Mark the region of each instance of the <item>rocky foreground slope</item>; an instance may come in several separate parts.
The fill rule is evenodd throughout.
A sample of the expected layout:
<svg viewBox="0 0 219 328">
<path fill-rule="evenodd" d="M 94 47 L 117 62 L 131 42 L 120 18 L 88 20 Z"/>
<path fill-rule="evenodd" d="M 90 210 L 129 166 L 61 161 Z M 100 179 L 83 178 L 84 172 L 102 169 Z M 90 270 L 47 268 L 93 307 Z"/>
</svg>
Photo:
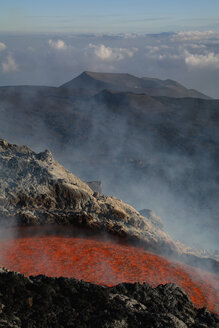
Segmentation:
<svg viewBox="0 0 219 328">
<path fill-rule="evenodd" d="M 158 249 L 171 252 L 177 251 L 177 247 L 165 233 L 148 217 L 143 216 L 132 207 L 113 197 L 105 196 L 93 191 L 89 186 L 67 170 L 52 158 L 52 154 L 48 151 L 37 154 L 27 147 L 22 145 L 22 147 L 11 144 L 4 140 L 0 140 L 0 210 L 1 224 L 35 225 L 58 224 L 70 224 L 84 226 L 96 230 L 101 230 L 134 240 L 141 240 L 152 249 Z"/>
<path fill-rule="evenodd" d="M 206 258 L 201 258 L 199 254 L 193 252 L 181 244 L 173 241 L 162 229 L 162 224 L 159 218 L 153 212 L 146 210 L 141 214 L 129 205 L 114 197 L 106 196 L 92 190 L 89 186 L 67 170 L 53 159 L 52 155 L 47 149 L 45 152 L 37 153 L 25 146 L 18 146 L 13 144 L 9 144 L 6 140 L 0 139 L 0 225 L 8 226 L 21 225 L 42 225 L 57 224 L 64 225 L 69 224 L 86 228 L 97 231 L 102 231 L 122 237 L 133 242 L 139 242 L 149 249 L 160 254 L 165 254 L 176 256 L 184 261 L 198 266 L 202 262 L 201 266 L 207 265 L 209 269 L 215 271 L 219 270 L 219 264 L 216 259 Z"/>
<path fill-rule="evenodd" d="M 191 327 L 195 328 L 218 327 L 219 323 L 217 316 L 204 309 L 195 309 L 192 303 L 181 289 L 175 285 L 171 284 L 154 288 L 146 284 L 122 284 L 111 288 L 99 286 L 72 279 L 41 276 L 27 278 L 20 274 L 8 271 L 0 268 L 0 328 L 17 328 L 84 327 L 122 328 L 129 327 Z M 132 207 L 113 197 L 105 196 L 93 191 L 90 187 L 68 171 L 52 158 L 52 154 L 48 151 L 36 153 L 27 147 L 10 144 L 4 140 L 0 140 L 0 225 L 26 225 L 69 224 L 106 232 L 134 241 L 142 242 L 146 247 L 160 253 L 173 254 L 184 260 L 203 261 L 209 261 L 204 263 L 211 263 L 215 271 L 218 267 L 218 262 L 211 259 L 204 259 L 186 251 L 183 246 L 174 242 L 162 229 L 162 222 L 151 210 L 145 210 L 139 213 Z"/>
<path fill-rule="evenodd" d="M 124 283 L 111 288 L 96 285 L 73 279 L 61 278 L 51 278 L 44 276 L 39 276 L 27 278 L 22 275 L 2 269 L 0 269 L 0 328 L 30 328 L 34 327 L 41 328 L 71 328 L 75 327 L 80 328 L 96 327 L 107 328 L 132 328 L 136 327 L 167 328 L 208 328 L 206 327 L 215 328 L 219 326 L 219 319 L 217 315 L 210 313 L 206 308 L 196 309 L 185 293 L 180 288 L 173 284 L 159 285 L 156 289 L 146 284 L 142 285 L 138 283 L 132 284 Z"/>
</svg>

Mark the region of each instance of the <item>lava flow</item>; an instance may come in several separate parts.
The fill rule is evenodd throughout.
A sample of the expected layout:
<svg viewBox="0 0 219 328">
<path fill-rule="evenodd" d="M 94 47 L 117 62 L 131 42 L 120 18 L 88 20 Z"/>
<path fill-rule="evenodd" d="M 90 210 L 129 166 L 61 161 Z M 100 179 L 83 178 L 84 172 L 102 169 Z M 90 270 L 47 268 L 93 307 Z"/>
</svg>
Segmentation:
<svg viewBox="0 0 219 328">
<path fill-rule="evenodd" d="M 85 280 L 97 284 L 111 286 L 123 282 L 145 282 L 153 286 L 157 286 L 158 284 L 175 283 L 182 287 L 192 300 L 196 307 L 205 307 L 214 312 L 219 312 L 219 279 L 216 275 L 195 269 L 190 266 L 167 260 L 162 257 L 136 247 L 119 243 L 114 240 L 102 239 L 98 237 L 82 236 L 52 233 L 48 233 L 42 234 L 42 229 L 33 228 L 39 232 L 29 234 L 30 228 L 21 228 L 15 236 L 8 238 L 1 237 L 0 246 L 0 265 L 22 273 L 27 276 L 32 275 L 44 274 L 50 276 L 59 276 L 72 277 Z"/>
</svg>

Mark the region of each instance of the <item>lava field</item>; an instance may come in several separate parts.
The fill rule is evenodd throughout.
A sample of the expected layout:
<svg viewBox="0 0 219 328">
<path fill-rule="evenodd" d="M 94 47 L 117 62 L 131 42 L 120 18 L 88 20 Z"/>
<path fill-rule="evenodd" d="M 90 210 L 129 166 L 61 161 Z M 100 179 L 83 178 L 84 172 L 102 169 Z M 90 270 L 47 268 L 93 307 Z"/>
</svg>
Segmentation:
<svg viewBox="0 0 219 328">
<path fill-rule="evenodd" d="M 206 307 L 211 311 L 219 313 L 219 277 L 215 274 L 210 273 L 181 263 L 168 260 L 160 256 L 151 253 L 141 248 L 126 244 L 114 239 L 105 236 L 89 235 L 78 233 L 73 233 L 67 228 L 56 230 L 44 227 L 39 227 L 31 228 L 26 227 L 17 229 L 8 229 L 1 232 L 0 241 L 0 266 L 22 273 L 26 276 L 44 274 L 48 276 L 55 277 L 63 276 L 66 277 L 80 279 L 100 285 L 112 286 L 124 282 L 145 282 L 155 287 L 160 284 L 175 283 L 184 289 L 184 290 L 190 297 L 196 307 Z"/>
</svg>

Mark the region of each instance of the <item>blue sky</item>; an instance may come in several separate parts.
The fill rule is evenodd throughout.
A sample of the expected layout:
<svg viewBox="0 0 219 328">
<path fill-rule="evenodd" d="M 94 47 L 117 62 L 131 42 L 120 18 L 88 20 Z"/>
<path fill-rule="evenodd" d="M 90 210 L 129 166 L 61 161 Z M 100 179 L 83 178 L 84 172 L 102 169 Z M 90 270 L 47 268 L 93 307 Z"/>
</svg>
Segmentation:
<svg viewBox="0 0 219 328">
<path fill-rule="evenodd" d="M 83 0 L 79 1 L 65 0 L 39 0 L 36 2 L 28 0 L 9 0 L 0 2 L 0 32 L 28 32 L 41 33 L 45 32 L 76 33 L 98 32 L 111 33 L 154 33 L 166 31 L 193 30 L 196 29 L 201 30 L 210 29 L 219 30 L 219 0 L 213 0 L 135 0 L 113 0 L 109 1 L 93 0 Z"/>
</svg>

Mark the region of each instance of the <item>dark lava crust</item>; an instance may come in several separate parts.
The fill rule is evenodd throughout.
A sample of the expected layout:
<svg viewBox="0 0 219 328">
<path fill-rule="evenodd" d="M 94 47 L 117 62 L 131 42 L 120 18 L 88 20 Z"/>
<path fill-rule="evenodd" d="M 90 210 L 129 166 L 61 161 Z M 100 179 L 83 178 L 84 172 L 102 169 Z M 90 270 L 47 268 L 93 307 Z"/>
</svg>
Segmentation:
<svg viewBox="0 0 219 328">
<path fill-rule="evenodd" d="M 177 286 L 173 284 L 159 285 L 156 289 L 146 284 L 141 284 L 137 283 L 133 284 L 125 283 L 110 288 L 96 285 L 73 279 L 47 277 L 42 275 L 34 277 L 27 278 L 20 274 L 1 269 L 0 274 L 0 328 L 68 328 L 72 327 L 81 328 L 93 327 L 110 328 L 142 327 L 179 328 L 193 327 L 194 328 L 219 327 L 219 319 L 217 315 L 210 313 L 206 308 L 196 309 L 185 293 Z"/>
</svg>

